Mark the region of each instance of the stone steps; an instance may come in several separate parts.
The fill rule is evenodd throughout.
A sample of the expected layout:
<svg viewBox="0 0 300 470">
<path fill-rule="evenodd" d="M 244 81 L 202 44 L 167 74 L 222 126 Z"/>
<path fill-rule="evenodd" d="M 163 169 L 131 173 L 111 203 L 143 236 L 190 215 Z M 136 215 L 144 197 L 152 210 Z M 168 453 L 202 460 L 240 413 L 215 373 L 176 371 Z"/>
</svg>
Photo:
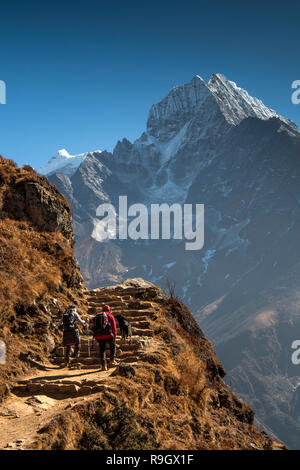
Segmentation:
<svg viewBox="0 0 300 470">
<path fill-rule="evenodd" d="M 125 301 L 121 300 L 109 301 L 106 300 L 107 304 L 113 309 L 116 307 L 124 307 L 133 310 L 138 310 L 153 309 L 153 304 L 150 302 L 145 302 L 138 300 L 133 300 Z M 102 308 L 104 304 L 104 302 L 98 301 L 94 299 L 94 300 L 89 302 L 89 309 L 96 308 Z"/>
<path fill-rule="evenodd" d="M 139 321 L 141 320 L 136 321 L 134 320 L 129 322 L 132 328 L 132 333 L 134 330 L 135 329 L 145 329 L 143 330 L 149 329 L 150 325 L 150 322 L 148 321 Z M 117 329 L 119 329 L 118 327 L 118 323 L 117 325 Z M 124 318 L 126 318 L 125 316 Z"/>
<path fill-rule="evenodd" d="M 153 331 L 151 330 L 146 329 L 142 329 L 134 328 L 133 326 L 132 331 L 134 335 L 137 335 L 142 336 L 153 337 Z"/>
<path fill-rule="evenodd" d="M 126 342 L 119 340 L 117 343 L 117 355 L 120 350 L 122 351 L 136 351 L 143 347 L 143 343 L 139 337 L 133 337 L 131 344 L 128 339 Z M 87 340 L 83 339 L 81 342 L 80 357 L 88 357 L 88 353 L 89 349 Z M 90 355 L 93 357 L 99 357 L 99 349 L 98 344 L 94 344 L 90 343 Z M 64 357 L 65 351 L 65 347 L 61 346 L 57 348 L 55 354 L 57 355 L 54 357 Z M 149 341 L 150 337 L 146 336 L 146 341 Z"/>
<path fill-rule="evenodd" d="M 115 316 L 119 314 L 120 314 L 125 317 L 128 321 L 132 320 L 134 318 L 138 317 L 137 320 L 140 317 L 141 320 L 146 320 L 153 315 L 154 311 L 152 310 L 134 310 L 128 309 L 122 308 L 124 309 L 116 309 L 111 312 Z M 90 321 L 95 317 L 95 313 L 90 313 L 89 316 Z"/>
<path fill-rule="evenodd" d="M 88 340 L 87 336 L 81 336 L 81 350 L 83 346 L 87 346 L 88 344 Z M 133 335 L 131 339 L 132 343 L 137 343 L 140 338 L 140 335 Z M 117 335 L 117 340 L 116 342 L 118 348 L 118 345 L 123 345 L 124 343 L 120 335 Z M 93 339 L 94 338 L 90 337 L 90 346 L 94 343 L 95 347 L 99 348 L 98 347 L 98 345 L 96 341 L 93 341 Z M 125 342 L 129 343 L 129 339 Z M 57 346 L 59 347 L 63 347 L 62 344 L 61 346 Z"/>
<path fill-rule="evenodd" d="M 105 391 L 117 391 L 106 384 L 102 383 L 97 383 L 89 385 L 85 383 L 81 383 L 74 381 L 70 381 L 64 384 L 63 381 L 47 383 L 37 382 L 29 382 L 25 384 L 19 384 L 12 388 L 12 392 L 18 394 L 25 395 L 46 395 L 52 397 L 58 398 L 62 398 L 78 396 L 82 396 Z"/>
<path fill-rule="evenodd" d="M 98 295 L 104 297 L 112 297 L 116 295 L 120 296 L 129 295 L 141 295 L 139 294 L 144 293 L 148 290 L 147 289 L 131 287 L 114 289 L 108 289 L 104 287 L 104 288 L 95 289 L 89 291 L 89 295 L 93 296 L 97 296 Z"/>
<path fill-rule="evenodd" d="M 149 329 L 150 325 L 150 322 L 148 321 L 133 321 L 129 323 L 131 324 L 131 326 L 135 328 L 142 329 Z"/>
<path fill-rule="evenodd" d="M 91 357 L 92 358 L 99 359 L 99 349 L 97 348 L 92 349 L 89 354 L 88 349 L 81 348 L 80 355 L 78 359 L 79 361 L 82 359 Z M 133 347 L 129 348 L 126 344 L 124 347 L 117 348 L 117 358 L 125 351 L 135 351 L 137 350 L 136 346 L 132 345 L 128 345 Z M 54 360 L 58 359 L 59 358 L 64 358 L 64 351 L 58 351 L 53 359 Z M 72 361 L 76 359 L 76 358 L 71 357 Z"/>
<path fill-rule="evenodd" d="M 102 370 L 101 367 L 100 363 L 95 363 L 93 364 L 81 364 L 80 367 L 81 370 L 89 369 L 93 370 L 93 369 L 101 371 Z M 75 370 L 75 367 L 74 368 Z"/>
<path fill-rule="evenodd" d="M 113 302 L 109 302 L 109 304 L 108 304 L 112 309 L 116 308 L 120 306 L 126 306 L 127 304 L 127 302 L 121 300 L 117 300 Z M 89 303 L 88 304 L 90 308 L 102 308 L 105 304 L 105 302 L 97 301 L 97 300 L 89 301 Z"/>
<path fill-rule="evenodd" d="M 135 336 L 144 336 L 144 335 L 148 336 L 152 336 L 153 334 L 153 333 L 150 329 L 149 331 L 149 326 L 144 326 L 143 322 L 140 326 L 137 322 L 133 322 L 135 323 L 131 323 L 132 331 L 132 335 Z M 119 331 L 118 325 L 117 328 Z M 121 336 L 118 337 L 121 339 Z"/>
<path fill-rule="evenodd" d="M 99 358 L 99 353 L 97 358 L 97 356 L 89 358 L 90 357 L 71 358 L 70 365 L 81 363 L 85 364 L 89 364 L 99 363 L 100 359 Z M 65 359 L 64 356 L 56 356 L 54 359 L 54 363 L 57 364 L 61 364 L 65 363 Z"/>
<path fill-rule="evenodd" d="M 152 303 L 148 302 L 143 302 L 136 300 L 135 301 L 129 302 L 127 306 L 129 310 L 134 310 L 134 311 L 138 310 L 142 310 L 153 309 L 154 307 Z"/>
<path fill-rule="evenodd" d="M 144 321 L 148 321 L 149 319 L 150 318 L 145 315 L 140 315 L 132 316 L 125 314 L 123 315 L 126 320 L 131 323 L 131 322 Z"/>
<path fill-rule="evenodd" d="M 90 321 L 95 315 L 95 310 L 99 310 L 106 304 L 111 307 L 113 315 L 121 314 L 131 325 L 133 335 L 130 341 L 123 342 L 120 335 L 117 336 L 117 354 L 116 359 L 117 363 L 135 363 L 142 359 L 145 352 L 149 347 L 152 341 L 153 333 L 150 320 L 153 319 L 155 308 L 151 302 L 140 300 L 141 288 L 114 288 L 110 289 L 104 288 L 98 290 L 90 291 L 87 296 L 88 310 Z M 100 379 L 97 372 L 97 380 L 86 380 L 64 379 L 47 381 L 47 379 L 21 381 L 13 388 L 13 392 L 26 395 L 34 394 L 47 395 L 57 398 L 63 398 L 87 395 L 106 390 L 112 390 L 104 381 L 108 382 L 107 373 Z M 101 372 L 101 368 L 98 343 L 93 343 L 91 334 L 89 339 L 84 328 L 81 335 L 80 358 L 72 358 L 68 367 L 75 370 L 96 370 Z M 52 361 L 57 364 L 63 364 L 65 360 L 64 355 L 66 349 L 62 346 L 58 346 Z M 118 333 L 121 333 L 118 324 L 116 320 Z"/>
<path fill-rule="evenodd" d="M 122 298 L 123 297 L 122 294 L 116 292 L 112 293 L 107 293 L 90 291 L 87 297 L 88 300 L 96 298 L 103 300 L 118 298 Z"/>
<path fill-rule="evenodd" d="M 154 312 L 152 311 L 154 310 L 133 310 L 129 309 L 125 311 L 124 310 L 122 311 L 113 312 L 114 315 L 116 315 L 119 313 L 123 315 L 126 319 L 130 319 L 138 317 L 146 317 L 146 319 L 150 319 Z"/>
<path fill-rule="evenodd" d="M 97 349 L 91 350 L 89 355 L 88 350 L 81 350 L 79 360 L 78 358 L 79 362 L 82 358 L 87 358 L 91 357 L 92 358 L 99 359 L 99 352 L 98 347 Z M 55 360 L 59 358 L 64 358 L 64 353 L 59 351 L 53 360 Z M 76 358 L 71 357 L 71 361 L 75 361 Z"/>
<path fill-rule="evenodd" d="M 125 301 L 135 300 L 135 298 L 129 295 L 123 296 L 110 296 L 112 297 L 106 296 L 101 296 L 97 295 L 87 298 L 88 303 L 93 302 L 100 302 L 105 304 L 109 304 L 114 302 L 117 301 L 122 301 L 127 302 Z"/>
<path fill-rule="evenodd" d="M 131 310 L 133 309 L 128 309 L 124 315 L 125 317 L 127 313 L 127 315 L 133 317 L 140 316 L 144 316 L 151 317 L 151 314 L 152 316 L 154 312 L 153 310 L 141 309 L 137 309 Z"/>
</svg>

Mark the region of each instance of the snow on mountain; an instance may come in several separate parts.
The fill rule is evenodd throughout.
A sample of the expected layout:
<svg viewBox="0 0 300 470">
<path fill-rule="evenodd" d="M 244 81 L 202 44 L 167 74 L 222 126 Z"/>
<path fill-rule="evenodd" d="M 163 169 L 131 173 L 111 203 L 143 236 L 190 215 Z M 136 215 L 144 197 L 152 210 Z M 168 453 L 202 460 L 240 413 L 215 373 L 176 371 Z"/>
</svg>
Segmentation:
<svg viewBox="0 0 300 470">
<path fill-rule="evenodd" d="M 167 142 L 162 143 L 154 137 L 147 133 L 150 145 L 152 143 L 157 149 L 160 153 L 161 157 L 160 163 L 162 165 L 168 162 L 173 155 L 177 152 L 184 138 L 189 122 L 186 122 L 184 125 L 174 137 Z M 147 140 L 144 145 L 148 143 Z"/>
<path fill-rule="evenodd" d="M 183 120 L 186 121 L 196 115 L 203 116 L 203 114 L 207 115 L 207 124 L 220 111 L 230 125 L 238 125 L 244 119 L 248 117 L 254 117 L 265 120 L 275 117 L 280 119 L 291 127 L 297 130 L 297 126 L 291 121 L 281 116 L 275 111 L 267 106 L 260 100 L 249 95 L 247 91 L 237 86 L 236 83 L 229 80 L 222 74 L 213 74 L 207 84 L 198 74 L 189 83 L 173 88 L 169 94 L 161 101 L 150 109 L 147 126 L 148 133 L 160 140 L 165 141 L 174 136 L 179 130 Z"/>
<path fill-rule="evenodd" d="M 118 161 L 123 160 L 125 165 L 135 165 L 137 161 L 151 172 L 159 171 L 171 161 L 176 165 L 176 160 L 175 156 L 186 142 L 197 142 L 197 148 L 201 149 L 201 143 L 225 133 L 227 126 L 237 126 L 245 119 L 251 117 L 266 120 L 276 117 L 293 130 L 297 130 L 297 126 L 291 121 L 281 116 L 258 99 L 250 96 L 247 91 L 241 88 L 221 74 L 213 74 L 207 84 L 200 76 L 196 75 L 189 83 L 174 87 L 164 99 L 151 107 L 148 117 L 146 132 L 132 144 L 125 139 L 117 144 L 114 154 L 118 156 Z M 48 162 L 39 169 L 40 174 L 50 175 L 57 172 L 72 176 L 88 154 L 70 155 L 67 150 L 63 149 L 55 153 Z M 202 150 L 202 155 L 207 155 L 208 159 L 190 163 L 199 167 L 199 165 L 205 166 L 214 156 L 214 151 L 208 152 Z M 173 185 L 172 176 L 168 170 L 164 176 L 164 185 Z M 186 181 L 181 181 L 179 186 L 189 186 L 189 175 L 185 172 L 180 171 L 180 175 L 186 174 Z"/>
<path fill-rule="evenodd" d="M 65 174 L 70 177 L 72 176 L 89 153 L 85 153 L 74 155 L 70 155 L 66 149 L 61 149 L 52 156 L 48 162 L 44 165 L 39 168 L 39 173 L 48 176 L 56 172 L 60 172 Z"/>
<path fill-rule="evenodd" d="M 293 122 L 281 116 L 275 111 L 267 106 L 260 100 L 249 95 L 247 91 L 237 86 L 235 82 L 228 80 L 223 74 L 213 74 L 208 83 L 208 86 L 218 103 L 224 115 L 229 122 L 235 125 L 237 125 L 244 119 L 248 117 L 256 117 L 264 120 L 276 117 L 282 120 L 282 121 L 296 129 L 298 128 Z"/>
</svg>

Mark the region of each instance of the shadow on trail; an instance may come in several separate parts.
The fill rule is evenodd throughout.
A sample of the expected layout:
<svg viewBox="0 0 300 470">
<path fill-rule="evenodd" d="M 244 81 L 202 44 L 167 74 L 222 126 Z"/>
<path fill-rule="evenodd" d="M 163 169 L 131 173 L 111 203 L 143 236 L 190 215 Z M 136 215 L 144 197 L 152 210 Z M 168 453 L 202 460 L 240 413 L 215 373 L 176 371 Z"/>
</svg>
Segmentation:
<svg viewBox="0 0 300 470">
<path fill-rule="evenodd" d="M 94 374 L 100 372 L 102 372 L 101 368 L 100 370 L 93 370 L 88 372 L 84 372 L 71 374 L 64 374 L 62 371 L 62 374 L 49 376 L 41 376 L 31 379 L 32 382 L 38 382 L 41 380 L 45 380 L 49 381 L 62 379 L 65 378 L 72 378 L 84 376 Z"/>
<path fill-rule="evenodd" d="M 47 371 L 48 370 L 57 370 L 61 367 L 47 365 L 41 364 L 34 360 L 30 358 L 29 358 L 27 354 L 22 353 L 19 357 L 21 361 L 22 361 L 38 369 L 39 370 Z"/>
</svg>

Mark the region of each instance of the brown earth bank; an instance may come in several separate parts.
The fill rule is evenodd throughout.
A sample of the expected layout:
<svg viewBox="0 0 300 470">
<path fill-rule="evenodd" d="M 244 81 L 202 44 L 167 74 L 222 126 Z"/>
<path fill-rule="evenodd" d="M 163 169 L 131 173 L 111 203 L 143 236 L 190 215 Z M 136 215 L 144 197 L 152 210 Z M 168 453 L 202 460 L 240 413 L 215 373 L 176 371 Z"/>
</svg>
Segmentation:
<svg viewBox="0 0 300 470">
<path fill-rule="evenodd" d="M 29 167 L 17 168 L 12 161 L 0 159 L 0 237 L 1 279 L 0 338 L 7 344 L 7 363 L 0 366 L 0 448 L 109 450 L 136 449 L 285 449 L 253 425 L 254 414 L 251 408 L 236 396 L 223 380 L 225 372 L 212 347 L 186 306 L 154 285 L 141 279 L 128 280 L 116 286 L 86 291 L 73 252 L 73 236 L 70 207 L 64 198 L 45 178 L 39 176 Z M 91 348 L 90 337 L 82 333 L 81 358 L 73 359 L 69 369 L 62 367 L 64 350 L 61 346 L 61 332 L 59 325 L 63 311 L 69 303 L 77 303 L 79 312 L 86 318 L 92 317 L 105 302 L 111 305 L 114 314 L 120 313 L 132 324 L 133 336 L 131 343 L 124 343 L 118 335 L 117 366 L 103 372 L 99 368 L 98 351 Z"/>
</svg>

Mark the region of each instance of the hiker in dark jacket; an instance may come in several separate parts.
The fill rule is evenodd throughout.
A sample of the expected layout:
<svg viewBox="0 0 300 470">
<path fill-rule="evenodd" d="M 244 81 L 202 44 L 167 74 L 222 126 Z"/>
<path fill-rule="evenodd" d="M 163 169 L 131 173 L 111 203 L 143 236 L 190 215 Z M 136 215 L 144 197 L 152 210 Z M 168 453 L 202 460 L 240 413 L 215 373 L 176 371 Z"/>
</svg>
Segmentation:
<svg viewBox="0 0 300 470">
<path fill-rule="evenodd" d="M 65 354 L 66 363 L 68 364 L 70 360 L 72 346 L 74 346 L 74 357 L 79 357 L 80 353 L 80 337 L 78 328 L 77 324 L 78 322 L 83 325 L 85 324 L 85 321 L 81 319 L 79 315 L 76 310 L 76 305 L 71 305 L 64 314 L 63 319 L 63 344 L 66 349 L 66 356 Z"/>
<path fill-rule="evenodd" d="M 110 350 L 110 366 L 115 366 L 116 346 L 116 335 L 117 337 L 116 323 L 114 317 L 110 312 L 110 308 L 108 305 L 104 305 L 102 313 L 98 313 L 94 319 L 94 324 L 92 328 L 95 340 L 98 342 L 99 346 L 100 358 L 102 366 L 102 370 L 107 370 L 106 351 L 106 347 L 108 343 Z"/>
</svg>

